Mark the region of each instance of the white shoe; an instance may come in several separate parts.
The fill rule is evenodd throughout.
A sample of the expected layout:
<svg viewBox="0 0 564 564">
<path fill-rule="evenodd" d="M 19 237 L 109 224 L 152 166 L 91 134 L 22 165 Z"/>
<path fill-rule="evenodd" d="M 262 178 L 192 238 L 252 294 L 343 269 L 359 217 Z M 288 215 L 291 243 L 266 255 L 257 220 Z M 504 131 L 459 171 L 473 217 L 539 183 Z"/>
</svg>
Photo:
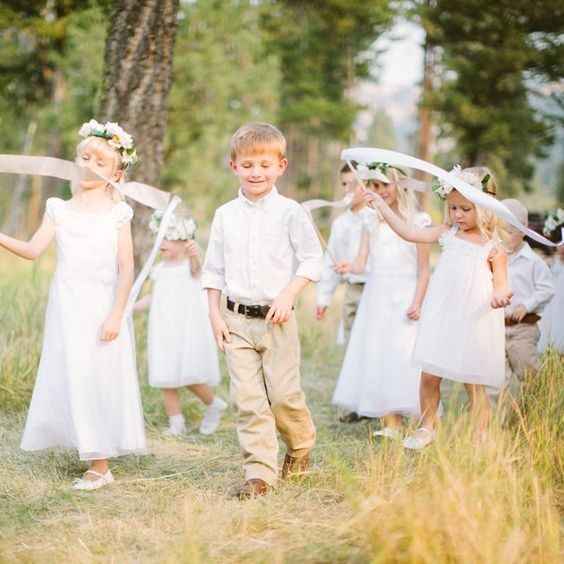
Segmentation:
<svg viewBox="0 0 564 564">
<path fill-rule="evenodd" d="M 170 437 L 179 437 L 185 434 L 186 434 L 187 430 L 185 423 L 180 424 L 182 425 L 169 425 L 169 426 L 163 433 L 165 436 Z"/>
<path fill-rule="evenodd" d="M 221 398 L 217 398 L 213 404 L 207 408 L 205 412 L 199 428 L 199 432 L 204 435 L 209 435 L 214 433 L 217 429 L 220 423 L 222 415 L 227 407 L 227 405 Z"/>
<path fill-rule="evenodd" d="M 401 434 L 399 430 L 391 427 L 384 427 L 383 429 L 372 432 L 374 437 L 379 437 L 388 438 L 394 440 L 401 440 Z"/>
<path fill-rule="evenodd" d="M 93 470 L 87 470 L 84 475 L 89 474 L 93 475 L 98 478 L 94 480 L 88 480 L 83 477 L 77 479 L 73 482 L 72 489 L 75 490 L 81 490 L 86 491 L 95 490 L 101 488 L 114 482 L 113 475 L 109 469 L 105 474 L 101 474 Z"/>
<path fill-rule="evenodd" d="M 413 435 L 404 439 L 403 446 L 408 449 L 415 450 L 420 450 L 424 448 L 434 441 L 436 435 L 435 431 L 423 427 L 418 428 Z"/>
</svg>

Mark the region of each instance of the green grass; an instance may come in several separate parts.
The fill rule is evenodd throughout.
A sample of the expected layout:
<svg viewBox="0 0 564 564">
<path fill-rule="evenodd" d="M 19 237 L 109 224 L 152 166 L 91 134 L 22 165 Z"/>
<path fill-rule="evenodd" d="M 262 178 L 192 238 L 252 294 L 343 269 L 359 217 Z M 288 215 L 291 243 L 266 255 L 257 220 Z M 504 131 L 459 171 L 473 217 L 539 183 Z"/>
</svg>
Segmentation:
<svg viewBox="0 0 564 564">
<path fill-rule="evenodd" d="M 477 447 L 472 439 L 469 422 L 456 393 L 451 394 L 438 442 L 420 454 L 406 452 L 397 444 L 375 444 L 371 438 L 372 423 L 341 425 L 330 401 L 343 353 L 335 345 L 337 307 L 323 325 L 312 320 L 312 292 L 306 293 L 300 307 L 303 355 L 303 382 L 318 429 L 318 441 L 313 456 L 313 471 L 303 482 L 287 482 L 266 498 L 240 502 L 230 499 L 228 493 L 243 477 L 231 410 L 216 435 L 204 438 L 195 433 L 202 410 L 194 399 L 185 395 L 185 413 L 194 431 L 184 440 L 166 440 L 160 432 L 166 421 L 159 393 L 146 385 L 143 318 L 136 321 L 143 399 L 151 456 L 118 458 L 113 467 L 117 483 L 94 493 L 71 493 L 69 483 L 85 468 L 73 452 L 24 453 L 18 448 L 41 345 L 42 322 L 50 262 L 34 266 L 3 260 L 0 293 L 0 562 L 223 562 L 482 563 L 561 562 L 564 456 L 564 363 L 555 353 L 545 355 L 542 373 L 527 385 L 522 403 L 503 422 L 496 420 L 485 442 Z M 228 385 L 225 379 L 218 392 L 226 398 Z"/>
</svg>

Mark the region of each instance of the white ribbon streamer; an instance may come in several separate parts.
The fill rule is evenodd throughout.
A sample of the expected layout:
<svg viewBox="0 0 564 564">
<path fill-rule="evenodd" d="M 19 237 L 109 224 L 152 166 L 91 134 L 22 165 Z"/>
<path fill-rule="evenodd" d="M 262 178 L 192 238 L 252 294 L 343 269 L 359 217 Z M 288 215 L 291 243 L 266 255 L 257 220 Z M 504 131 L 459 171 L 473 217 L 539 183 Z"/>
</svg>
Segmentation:
<svg viewBox="0 0 564 564">
<path fill-rule="evenodd" d="M 384 162 L 394 166 L 399 166 L 419 170 L 430 174 L 449 183 L 466 198 L 478 206 L 488 209 L 532 239 L 546 246 L 555 247 L 562 246 L 564 242 L 555 243 L 522 224 L 510 210 L 494 197 L 477 189 L 454 175 L 437 166 L 417 158 L 399 152 L 376 148 L 359 148 L 344 149 L 341 154 L 341 159 L 347 162 L 353 161 L 366 163 L 377 162 Z"/>
<path fill-rule="evenodd" d="M 148 257 L 131 288 L 125 311 L 124 320 L 130 316 L 135 302 L 152 267 L 167 229 L 172 213 L 181 202 L 179 197 L 145 184 L 137 182 L 118 183 L 107 178 L 86 167 L 80 166 L 71 161 L 49 157 L 28 156 L 20 155 L 0 155 L 0 173 L 35 175 L 52 177 L 71 182 L 71 190 L 73 194 L 77 192 L 81 180 L 96 178 L 101 179 L 112 186 L 122 194 L 150 208 L 165 210 L 156 238 Z"/>
</svg>

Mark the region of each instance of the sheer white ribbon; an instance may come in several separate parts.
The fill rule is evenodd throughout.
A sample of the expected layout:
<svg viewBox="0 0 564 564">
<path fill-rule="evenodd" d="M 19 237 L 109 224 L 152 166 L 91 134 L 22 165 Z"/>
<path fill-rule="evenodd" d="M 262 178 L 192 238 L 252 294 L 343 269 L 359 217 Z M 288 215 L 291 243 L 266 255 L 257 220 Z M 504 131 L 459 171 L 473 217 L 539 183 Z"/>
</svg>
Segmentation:
<svg viewBox="0 0 564 564">
<path fill-rule="evenodd" d="M 563 245 L 564 241 L 554 243 L 521 223 L 512 212 L 493 196 L 479 190 L 452 174 L 435 165 L 408 155 L 394 151 L 376 148 L 349 148 L 341 152 L 341 159 L 349 163 L 353 161 L 366 163 L 379 162 L 384 162 L 394 166 L 400 166 L 425 172 L 449 183 L 466 198 L 476 205 L 490 210 L 502 219 L 534 240 L 546 246 L 557 247 Z M 429 190 L 429 186 L 420 182 Z"/>
<path fill-rule="evenodd" d="M 314 199 L 305 201 L 301 203 L 302 206 L 308 215 L 312 224 L 321 243 L 325 248 L 331 260 L 334 264 L 338 264 L 336 258 L 329 248 L 325 239 L 318 228 L 311 212 L 316 209 L 320 209 L 324 207 L 331 207 L 336 209 L 350 207 L 352 200 L 352 194 L 348 194 L 341 200 L 332 201 L 321 199 Z"/>
<path fill-rule="evenodd" d="M 130 316 L 134 305 L 145 281 L 153 265 L 165 234 L 172 214 L 181 201 L 179 197 L 145 184 L 137 182 L 115 182 L 87 168 L 70 161 L 49 157 L 28 156 L 20 155 L 0 155 L 0 173 L 47 176 L 71 182 L 71 190 L 73 194 L 77 192 L 81 180 L 92 179 L 102 179 L 116 189 L 123 195 L 150 208 L 164 210 L 164 214 L 155 241 L 147 259 L 140 271 L 131 288 L 125 312 L 124 319 Z"/>
</svg>

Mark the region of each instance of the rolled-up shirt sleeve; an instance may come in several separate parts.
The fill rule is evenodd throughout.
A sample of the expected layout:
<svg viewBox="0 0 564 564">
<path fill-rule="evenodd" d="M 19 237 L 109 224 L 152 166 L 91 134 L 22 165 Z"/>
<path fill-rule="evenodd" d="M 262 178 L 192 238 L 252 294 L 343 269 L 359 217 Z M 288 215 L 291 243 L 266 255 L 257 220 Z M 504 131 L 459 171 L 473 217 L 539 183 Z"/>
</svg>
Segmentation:
<svg viewBox="0 0 564 564">
<path fill-rule="evenodd" d="M 554 286 L 552 274 L 547 265 L 543 261 L 539 260 L 533 264 L 533 282 L 534 290 L 532 294 L 523 301 L 523 304 L 529 313 L 542 313 L 544 308 L 554 295 Z"/>
<path fill-rule="evenodd" d="M 210 236 L 203 267 L 201 283 L 203 288 L 210 288 L 223 290 L 225 286 L 225 267 L 224 246 L 223 229 L 221 215 L 219 211 L 215 213 L 210 232 Z"/>
<path fill-rule="evenodd" d="M 295 252 L 296 259 L 298 264 L 295 275 L 316 282 L 320 280 L 322 268 L 323 254 L 319 240 L 311 219 L 303 208 L 298 205 L 295 212 L 292 215 L 289 227 L 290 235 L 290 239 Z"/>
</svg>

